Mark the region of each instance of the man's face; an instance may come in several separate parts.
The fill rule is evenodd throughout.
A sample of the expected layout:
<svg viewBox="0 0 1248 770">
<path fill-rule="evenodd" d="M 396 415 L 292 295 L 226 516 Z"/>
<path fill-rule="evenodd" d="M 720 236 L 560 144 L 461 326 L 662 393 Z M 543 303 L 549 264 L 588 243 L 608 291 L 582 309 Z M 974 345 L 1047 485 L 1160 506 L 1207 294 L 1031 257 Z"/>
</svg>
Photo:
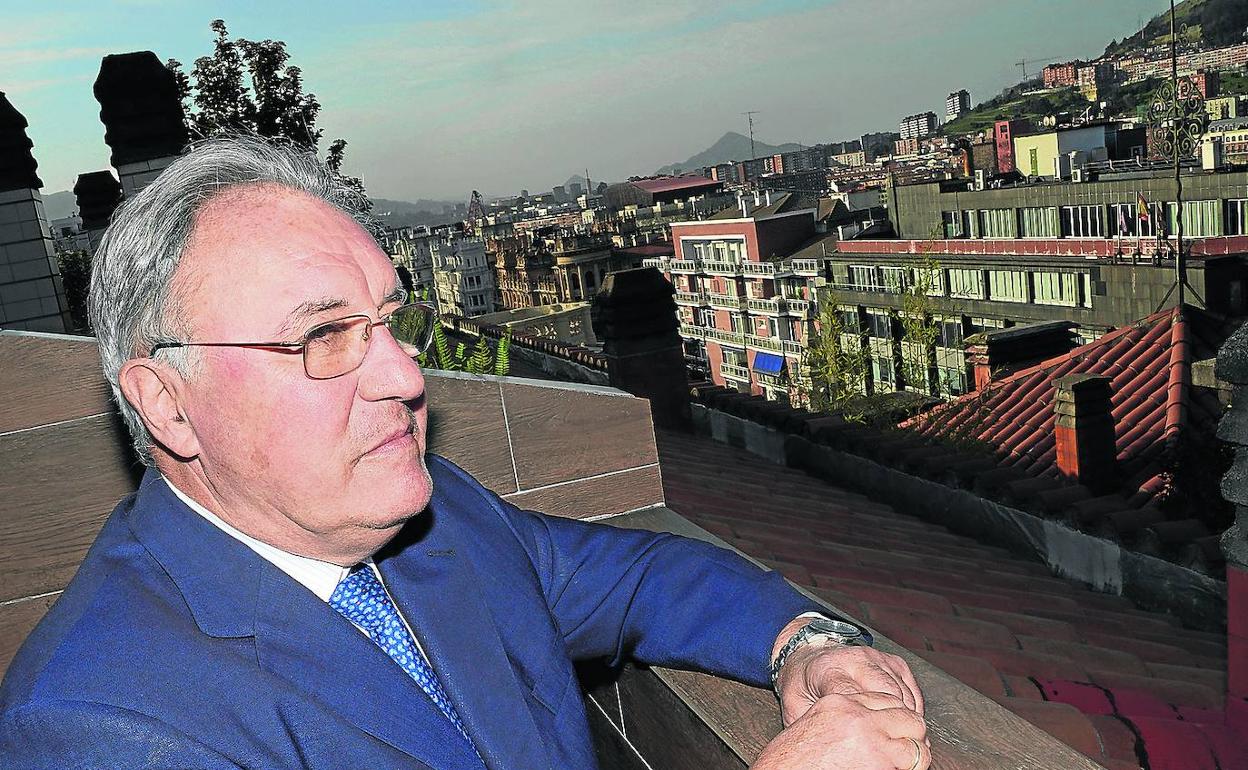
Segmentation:
<svg viewBox="0 0 1248 770">
<path fill-rule="evenodd" d="M 301 355 L 254 348 L 194 348 L 203 362 L 188 384 L 185 410 L 199 444 L 199 455 L 185 468 L 200 475 L 220 516 L 243 531 L 286 550 L 331 561 L 362 557 L 390 539 L 407 519 L 427 506 L 432 484 L 424 463 L 426 413 L 423 376 L 417 364 L 401 350 L 384 326 L 374 328 L 366 357 L 356 370 L 331 379 L 311 379 L 305 373 Z M 352 314 L 368 314 L 374 321 L 396 308 L 397 276 L 388 258 L 362 228 L 329 205 L 304 194 L 270 186 L 229 191 L 202 210 L 173 283 L 190 330 L 190 341 L 297 341 L 313 326 Z"/>
</svg>

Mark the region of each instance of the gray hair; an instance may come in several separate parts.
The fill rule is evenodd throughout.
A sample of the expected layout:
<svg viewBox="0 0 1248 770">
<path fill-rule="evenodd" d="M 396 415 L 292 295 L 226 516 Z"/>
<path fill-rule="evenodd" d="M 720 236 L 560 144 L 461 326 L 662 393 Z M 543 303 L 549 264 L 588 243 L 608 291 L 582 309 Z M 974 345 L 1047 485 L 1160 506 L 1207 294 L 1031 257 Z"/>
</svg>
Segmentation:
<svg viewBox="0 0 1248 770">
<path fill-rule="evenodd" d="M 146 355 L 156 342 L 184 340 L 189 325 L 170 286 L 200 211 L 217 196 L 232 188 L 259 185 L 276 185 L 311 195 L 342 211 L 371 231 L 375 231 L 365 196 L 328 169 L 312 151 L 250 135 L 229 135 L 214 137 L 195 143 L 137 195 L 124 201 L 115 212 L 94 256 L 89 300 L 90 321 L 96 333 L 103 371 L 133 439 L 135 450 L 145 465 L 153 465 L 153 440 L 137 411 L 126 400 L 119 387 L 119 371 L 126 361 Z M 163 349 L 160 354 L 185 377 L 193 377 L 197 358 L 188 348 Z"/>
</svg>

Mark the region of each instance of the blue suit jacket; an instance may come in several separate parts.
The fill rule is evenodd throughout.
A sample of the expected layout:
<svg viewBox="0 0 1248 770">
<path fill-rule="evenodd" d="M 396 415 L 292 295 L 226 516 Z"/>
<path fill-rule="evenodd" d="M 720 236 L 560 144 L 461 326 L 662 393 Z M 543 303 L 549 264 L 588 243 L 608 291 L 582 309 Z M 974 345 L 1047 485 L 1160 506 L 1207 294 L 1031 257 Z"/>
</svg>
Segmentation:
<svg viewBox="0 0 1248 770">
<path fill-rule="evenodd" d="M 0 767 L 458 768 L 480 766 L 452 726 L 404 672 L 345 619 L 300 584 L 186 507 L 153 472 L 111 515 L 71 584 L 19 651 L 0 687 Z M 699 669 L 763 685 L 771 646 L 782 625 L 803 611 L 818 610 L 772 573 L 764 573 L 729 552 L 687 539 L 542 516 L 509 506 L 447 460 L 428 457 L 436 489 L 432 503 L 375 557 L 390 591 L 412 627 L 490 768 L 593 768 L 596 764 L 572 660 L 596 658 Z"/>
</svg>

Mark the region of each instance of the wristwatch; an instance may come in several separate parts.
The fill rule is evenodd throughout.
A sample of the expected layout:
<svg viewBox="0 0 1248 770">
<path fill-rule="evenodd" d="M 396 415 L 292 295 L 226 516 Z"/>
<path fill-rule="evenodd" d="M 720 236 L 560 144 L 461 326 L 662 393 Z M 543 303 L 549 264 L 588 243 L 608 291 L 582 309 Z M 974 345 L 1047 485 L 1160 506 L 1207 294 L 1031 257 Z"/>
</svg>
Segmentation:
<svg viewBox="0 0 1248 770">
<path fill-rule="evenodd" d="M 770 677 L 773 689 L 775 689 L 779 674 L 789 656 L 799 647 L 816 642 L 829 641 L 842 645 L 859 646 L 872 646 L 873 640 L 871 633 L 864 628 L 843 620 L 816 617 L 792 635 L 780 651 L 771 666 Z"/>
</svg>

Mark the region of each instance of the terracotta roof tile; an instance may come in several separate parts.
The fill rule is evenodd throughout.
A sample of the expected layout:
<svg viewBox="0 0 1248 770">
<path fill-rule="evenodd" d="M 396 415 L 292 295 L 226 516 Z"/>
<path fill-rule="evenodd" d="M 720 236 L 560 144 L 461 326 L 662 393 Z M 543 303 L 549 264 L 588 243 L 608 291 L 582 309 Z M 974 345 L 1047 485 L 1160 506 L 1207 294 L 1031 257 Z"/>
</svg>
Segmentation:
<svg viewBox="0 0 1248 770">
<path fill-rule="evenodd" d="M 1140 610 L 1121 597 L 1096 593 L 1077 583 L 1052 576 L 1044 566 L 979 543 L 788 468 L 770 465 L 746 452 L 689 435 L 660 433 L 657 442 L 669 506 L 811 589 L 833 604 L 1111 769 L 1134 768 L 1146 757 L 1152 768 L 1167 767 L 1173 742 L 1198 737 L 1211 759 L 1218 750 L 1235 762 L 1244 748 L 1220 731 L 1225 675 L 1226 646 L 1220 636 L 1182 629 L 1173 618 Z M 1140 732 L 1126 710 L 1140 720 L 1154 720 Z M 1139 329 L 1116 332 L 1126 342 Z M 1170 722 L 1181 726 L 1177 732 L 1166 732 Z M 1088 714 L 1064 700 L 1077 700 Z"/>
</svg>

